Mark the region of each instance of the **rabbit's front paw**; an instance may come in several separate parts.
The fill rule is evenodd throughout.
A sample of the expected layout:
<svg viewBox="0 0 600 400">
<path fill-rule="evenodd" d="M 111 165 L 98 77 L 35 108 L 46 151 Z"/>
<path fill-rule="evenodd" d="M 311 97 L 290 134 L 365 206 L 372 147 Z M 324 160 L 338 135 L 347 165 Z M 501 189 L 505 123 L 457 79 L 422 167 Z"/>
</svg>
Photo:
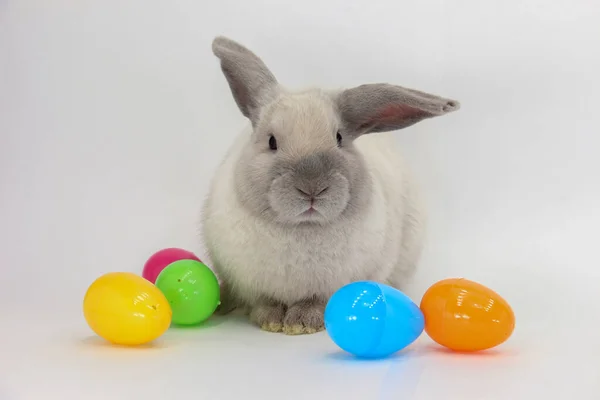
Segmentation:
<svg viewBox="0 0 600 400">
<path fill-rule="evenodd" d="M 325 302 L 311 299 L 296 303 L 289 307 L 283 320 L 283 332 L 288 335 L 312 334 L 324 330 L 324 314 Z"/>
<path fill-rule="evenodd" d="M 271 303 L 267 304 L 259 304 L 252 307 L 249 317 L 251 321 L 258 325 L 263 330 L 271 332 L 281 332 L 283 329 L 283 321 L 285 314 L 285 306 L 282 304 Z"/>
</svg>

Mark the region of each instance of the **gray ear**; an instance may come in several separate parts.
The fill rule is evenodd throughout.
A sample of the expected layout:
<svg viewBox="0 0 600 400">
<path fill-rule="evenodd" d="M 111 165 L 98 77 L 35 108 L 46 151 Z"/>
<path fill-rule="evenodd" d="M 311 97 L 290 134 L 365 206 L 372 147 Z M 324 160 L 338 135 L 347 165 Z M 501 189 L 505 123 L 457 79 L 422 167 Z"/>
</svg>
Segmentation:
<svg viewBox="0 0 600 400">
<path fill-rule="evenodd" d="M 424 119 L 443 115 L 461 108 L 459 102 L 415 90 L 387 84 L 367 84 L 343 91 L 338 96 L 337 103 L 345 129 L 350 134 L 358 135 L 369 133 L 396 130 L 410 126 Z"/>
<path fill-rule="evenodd" d="M 254 125 L 256 121 L 259 110 L 262 104 L 267 101 L 272 94 L 277 84 L 277 80 L 260 58 L 243 46 L 225 37 L 216 37 L 213 42 L 212 47 L 213 52 L 220 60 L 221 64 L 221 68 L 227 80 L 235 100 L 243 115 L 250 119 Z"/>
</svg>

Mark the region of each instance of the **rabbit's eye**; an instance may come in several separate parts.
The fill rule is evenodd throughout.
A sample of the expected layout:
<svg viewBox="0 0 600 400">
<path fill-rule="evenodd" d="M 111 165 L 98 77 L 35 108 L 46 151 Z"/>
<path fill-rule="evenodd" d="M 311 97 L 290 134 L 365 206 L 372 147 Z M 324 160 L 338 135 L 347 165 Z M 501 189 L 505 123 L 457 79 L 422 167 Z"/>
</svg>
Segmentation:
<svg viewBox="0 0 600 400">
<path fill-rule="evenodd" d="M 272 134 L 269 139 L 269 145 L 270 149 L 274 151 L 277 150 L 277 142 L 274 136 Z"/>
<path fill-rule="evenodd" d="M 340 133 L 338 132 L 336 136 L 338 147 L 341 147 L 342 143 L 342 137 Z"/>
</svg>

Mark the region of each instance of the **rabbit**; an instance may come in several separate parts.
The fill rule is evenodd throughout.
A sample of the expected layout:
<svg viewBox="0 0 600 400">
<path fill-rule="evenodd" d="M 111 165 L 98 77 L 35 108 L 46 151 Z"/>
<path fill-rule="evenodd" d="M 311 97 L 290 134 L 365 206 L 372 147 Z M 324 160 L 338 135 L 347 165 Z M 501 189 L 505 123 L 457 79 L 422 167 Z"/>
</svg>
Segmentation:
<svg viewBox="0 0 600 400">
<path fill-rule="evenodd" d="M 426 215 L 415 184 L 400 154 L 393 132 L 410 126 L 425 119 L 447 114 L 460 108 L 459 102 L 419 91 L 385 83 L 367 84 L 343 90 L 308 89 L 292 90 L 283 87 L 260 58 L 243 45 L 223 36 L 213 39 L 212 48 L 239 110 L 250 122 L 234 141 L 214 174 L 201 211 L 201 231 L 207 255 L 222 285 L 219 313 L 224 314 L 237 308 L 244 309 L 251 322 L 266 331 L 295 335 L 316 333 L 324 329 L 324 309 L 331 295 L 344 285 L 361 280 L 371 280 L 402 289 L 415 270 L 422 252 L 426 222 Z"/>
</svg>

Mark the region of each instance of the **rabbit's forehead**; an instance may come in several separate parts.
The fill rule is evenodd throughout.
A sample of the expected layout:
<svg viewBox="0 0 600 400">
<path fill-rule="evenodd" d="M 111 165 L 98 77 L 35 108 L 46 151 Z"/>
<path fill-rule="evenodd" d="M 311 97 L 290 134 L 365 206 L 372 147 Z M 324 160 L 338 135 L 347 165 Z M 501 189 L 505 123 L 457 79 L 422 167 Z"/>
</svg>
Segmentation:
<svg viewBox="0 0 600 400">
<path fill-rule="evenodd" d="M 315 144 L 320 142 L 324 139 L 334 138 L 339 126 L 339 120 L 334 108 L 332 101 L 327 97 L 317 93 L 307 92 L 309 93 L 296 94 L 283 97 L 273 106 L 269 122 L 270 128 L 275 136 L 283 139 L 289 144 L 293 144 L 297 145 L 310 143 Z"/>
</svg>

